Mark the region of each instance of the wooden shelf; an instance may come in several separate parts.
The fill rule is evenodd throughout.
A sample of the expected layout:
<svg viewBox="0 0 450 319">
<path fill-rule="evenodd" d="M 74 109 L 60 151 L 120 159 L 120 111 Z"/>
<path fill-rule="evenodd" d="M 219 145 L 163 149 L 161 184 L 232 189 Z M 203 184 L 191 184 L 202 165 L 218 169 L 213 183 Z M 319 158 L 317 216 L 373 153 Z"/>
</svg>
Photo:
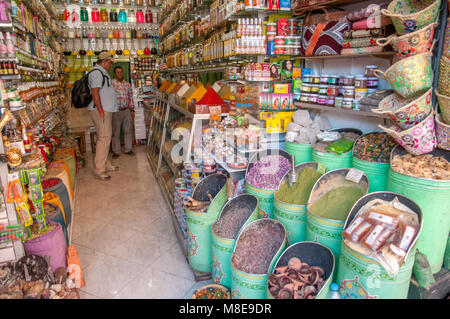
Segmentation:
<svg viewBox="0 0 450 319">
<path fill-rule="evenodd" d="M 301 56 L 291 56 L 295 59 L 312 60 L 334 59 L 356 58 L 363 57 L 375 57 L 387 59 L 391 59 L 395 56 L 396 52 L 379 52 L 377 53 L 353 54 L 354 55 L 338 55 L 316 56 L 311 56 L 307 57 Z"/>
<path fill-rule="evenodd" d="M 300 9 L 303 9 L 307 11 L 312 10 L 316 7 L 319 6 L 337 6 L 355 3 L 359 3 L 362 1 L 360 0 L 332 0 L 328 1 L 320 1 L 320 2 L 313 5 L 303 7 Z"/>
<path fill-rule="evenodd" d="M 355 115 L 365 117 L 373 117 L 378 118 L 389 119 L 389 117 L 385 115 L 371 112 L 356 110 L 348 110 L 340 108 L 326 106 L 315 104 L 300 102 L 294 102 L 294 105 L 302 109 L 311 109 L 323 111 L 327 111 L 351 115 Z"/>
</svg>

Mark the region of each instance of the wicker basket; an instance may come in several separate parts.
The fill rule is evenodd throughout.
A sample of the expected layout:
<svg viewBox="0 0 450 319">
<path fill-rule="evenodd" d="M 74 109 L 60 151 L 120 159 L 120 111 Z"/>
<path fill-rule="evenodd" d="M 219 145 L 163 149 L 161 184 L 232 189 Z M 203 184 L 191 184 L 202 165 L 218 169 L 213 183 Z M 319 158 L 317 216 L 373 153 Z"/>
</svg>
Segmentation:
<svg viewBox="0 0 450 319">
<path fill-rule="evenodd" d="M 442 116 L 443 122 L 447 124 L 450 124 L 450 97 L 445 95 L 439 94 L 441 93 L 437 91 L 439 90 L 435 90 L 436 95 L 439 105 Z"/>
<path fill-rule="evenodd" d="M 420 96 L 406 99 L 395 93 L 388 96 L 381 101 L 377 109 L 372 109 L 372 112 L 380 114 L 387 114 L 397 125 L 403 129 L 408 129 L 422 122 L 432 111 L 432 87 L 427 92 Z"/>
<path fill-rule="evenodd" d="M 439 78 L 438 87 L 440 94 L 447 95 L 445 96 L 450 96 L 450 59 L 447 57 L 443 55 L 440 61 L 440 71 Z"/>
<path fill-rule="evenodd" d="M 389 5 L 387 9 L 381 9 L 382 14 L 391 18 L 398 35 L 401 35 L 421 29 L 432 23 L 436 22 L 439 14 L 439 9 L 441 4 L 441 0 L 394 0 Z"/>
<path fill-rule="evenodd" d="M 448 124 L 443 123 L 440 114 L 437 114 L 435 119 L 436 121 L 436 129 L 437 143 L 437 147 L 446 150 L 450 150 L 450 125 Z"/>
</svg>

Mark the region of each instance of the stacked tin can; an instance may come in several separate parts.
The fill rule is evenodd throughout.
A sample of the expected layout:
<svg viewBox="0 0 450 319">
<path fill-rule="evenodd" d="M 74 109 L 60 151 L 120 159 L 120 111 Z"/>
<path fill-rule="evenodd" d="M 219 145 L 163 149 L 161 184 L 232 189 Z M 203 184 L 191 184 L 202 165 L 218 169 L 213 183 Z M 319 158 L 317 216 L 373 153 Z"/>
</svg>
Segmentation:
<svg viewBox="0 0 450 319">
<path fill-rule="evenodd" d="M 187 227 L 184 202 L 188 201 L 188 196 L 191 196 L 192 190 L 188 190 L 185 178 L 177 178 L 175 181 L 174 204 L 174 213 L 183 232 L 187 233 Z"/>
<path fill-rule="evenodd" d="M 266 29 L 267 55 L 279 54 L 284 55 L 300 55 L 300 51 L 302 30 L 302 26 L 303 20 L 297 19 L 279 19 L 279 21 L 272 23 L 267 23 Z M 284 20 L 285 24 L 280 23 L 280 20 Z"/>
</svg>

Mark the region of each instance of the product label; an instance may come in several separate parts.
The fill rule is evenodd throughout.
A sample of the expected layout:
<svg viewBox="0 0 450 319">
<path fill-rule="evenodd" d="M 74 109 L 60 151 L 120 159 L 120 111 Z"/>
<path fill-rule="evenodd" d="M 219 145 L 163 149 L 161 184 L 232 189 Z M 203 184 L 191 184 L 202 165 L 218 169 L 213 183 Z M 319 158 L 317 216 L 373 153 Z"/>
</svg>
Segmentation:
<svg viewBox="0 0 450 319">
<path fill-rule="evenodd" d="M 368 217 L 371 220 L 382 223 L 388 225 L 392 225 L 395 223 L 395 219 L 393 217 L 378 213 L 374 212 L 371 212 Z"/>
<path fill-rule="evenodd" d="M 344 234 L 351 235 L 353 232 L 364 220 L 362 217 L 357 217 L 351 224 L 344 232 Z"/>
<path fill-rule="evenodd" d="M 405 251 L 407 251 L 410 245 L 414 238 L 414 236 L 416 232 L 414 228 L 410 226 L 406 226 L 405 231 L 399 245 L 399 248 Z"/>
<path fill-rule="evenodd" d="M 323 175 L 324 173 L 325 175 L 326 169 L 325 165 L 321 164 L 323 163 L 318 163 L 317 170 L 317 172 Z"/>
<path fill-rule="evenodd" d="M 364 174 L 364 172 L 360 170 L 353 168 L 351 168 L 347 174 L 345 178 L 347 180 L 357 183 L 359 183 Z"/>
<path fill-rule="evenodd" d="M 375 242 L 378 237 L 384 229 L 384 227 L 380 225 L 377 225 L 372 231 L 364 242 L 368 247 L 371 247 Z"/>
</svg>

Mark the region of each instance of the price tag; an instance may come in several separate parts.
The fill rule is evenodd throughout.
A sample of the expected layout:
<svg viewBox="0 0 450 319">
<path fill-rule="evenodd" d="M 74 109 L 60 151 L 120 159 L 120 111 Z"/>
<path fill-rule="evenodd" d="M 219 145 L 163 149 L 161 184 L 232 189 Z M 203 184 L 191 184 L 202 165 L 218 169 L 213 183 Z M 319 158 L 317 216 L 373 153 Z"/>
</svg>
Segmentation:
<svg viewBox="0 0 450 319">
<path fill-rule="evenodd" d="M 347 174 L 345 178 L 347 180 L 357 183 L 359 183 L 364 174 L 364 172 L 360 170 L 353 168 L 351 168 Z"/>
<path fill-rule="evenodd" d="M 318 163 L 317 170 L 317 172 L 321 174 L 321 175 L 325 174 L 326 170 L 326 166 L 321 163 Z"/>
</svg>

